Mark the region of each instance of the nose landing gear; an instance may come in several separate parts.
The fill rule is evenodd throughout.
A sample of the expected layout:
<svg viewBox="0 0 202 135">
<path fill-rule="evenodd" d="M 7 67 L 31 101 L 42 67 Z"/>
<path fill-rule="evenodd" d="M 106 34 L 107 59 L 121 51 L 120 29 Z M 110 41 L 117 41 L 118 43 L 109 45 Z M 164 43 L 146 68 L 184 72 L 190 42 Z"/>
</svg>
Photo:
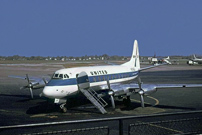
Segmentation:
<svg viewBox="0 0 202 135">
<path fill-rule="evenodd" d="M 66 99 L 55 99 L 54 103 L 60 105 L 61 111 L 62 109 L 62 112 L 66 113 L 67 112 L 67 108 L 65 107 L 66 103 Z"/>
<path fill-rule="evenodd" d="M 60 107 L 63 113 L 66 113 L 67 112 L 67 108 L 65 107 L 66 103 L 64 103 L 60 105 Z"/>
</svg>

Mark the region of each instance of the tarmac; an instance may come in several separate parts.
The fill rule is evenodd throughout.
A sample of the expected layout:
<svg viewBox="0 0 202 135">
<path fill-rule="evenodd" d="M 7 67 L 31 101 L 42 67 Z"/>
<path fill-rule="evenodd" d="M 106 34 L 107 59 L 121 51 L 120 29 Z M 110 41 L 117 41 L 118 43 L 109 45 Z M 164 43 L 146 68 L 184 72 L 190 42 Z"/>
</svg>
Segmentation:
<svg viewBox="0 0 202 135">
<path fill-rule="evenodd" d="M 160 90 L 150 96 L 145 97 L 145 108 L 141 108 L 139 95 L 134 95 L 130 97 L 132 102 L 130 107 L 123 106 L 121 101 L 116 101 L 116 108 L 114 111 L 110 105 L 110 100 L 106 100 L 109 102 L 109 106 L 105 107 L 108 113 L 103 115 L 97 109 L 93 108 L 91 104 L 85 98 L 75 99 L 75 106 L 69 108 L 67 113 L 62 113 L 58 107 L 51 104 L 44 99 L 38 96 L 43 89 L 36 90 L 32 92 L 34 92 L 34 100 L 30 100 L 29 90 L 20 90 L 20 86 L 21 87 L 27 84 L 26 80 L 17 79 L 7 77 L 11 75 L 25 76 L 28 72 L 29 76 L 40 77 L 50 75 L 55 71 L 64 67 L 61 65 L 47 64 L 49 65 L 43 64 L 32 65 L 26 64 L 16 64 L 8 65 L 4 64 L 0 66 L 0 126 L 4 126 L 24 124 L 40 123 L 61 121 L 90 119 L 99 118 L 117 117 L 124 116 L 139 116 L 147 114 L 155 114 L 175 112 L 182 112 L 196 110 L 202 110 L 202 88 L 184 88 Z M 202 66 L 174 65 L 167 65 L 148 70 L 140 73 L 140 76 L 143 83 L 147 84 L 164 84 L 162 83 L 171 84 L 182 84 L 186 83 L 191 84 L 198 84 L 202 83 Z M 83 104 L 79 105 L 82 101 Z"/>
</svg>

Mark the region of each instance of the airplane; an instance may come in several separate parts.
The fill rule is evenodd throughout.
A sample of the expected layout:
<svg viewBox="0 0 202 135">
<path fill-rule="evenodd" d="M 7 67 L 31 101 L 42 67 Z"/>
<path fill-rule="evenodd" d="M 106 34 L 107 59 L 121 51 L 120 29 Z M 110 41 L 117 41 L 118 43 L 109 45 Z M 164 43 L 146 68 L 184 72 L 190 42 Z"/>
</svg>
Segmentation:
<svg viewBox="0 0 202 135">
<path fill-rule="evenodd" d="M 156 54 L 155 53 L 153 57 L 148 57 L 149 63 L 157 64 L 161 64 L 166 60 L 170 60 L 170 59 L 169 55 L 167 58 L 157 57 L 156 58 Z"/>
<path fill-rule="evenodd" d="M 87 67 L 81 67 L 67 68 L 59 70 L 55 72 L 50 80 L 48 82 L 45 78 L 41 79 L 40 83 L 36 82 L 32 83 L 27 74 L 25 79 L 28 81 L 28 85 L 23 88 L 30 88 L 31 97 L 33 97 L 32 89 L 37 88 L 44 87 L 42 92 L 40 95 L 49 99 L 52 99 L 55 104 L 59 105 L 63 112 L 67 112 L 66 103 L 68 98 L 75 95 L 82 94 L 103 114 L 108 112 L 103 108 L 108 105 L 102 97 L 103 97 L 102 91 L 108 94 L 110 98 L 111 102 L 112 108 L 115 109 L 115 98 L 123 99 L 123 102 L 128 104 L 131 102 L 129 97 L 133 94 L 139 94 L 140 96 L 141 105 L 144 109 L 144 96 L 146 96 L 156 92 L 158 88 L 159 89 L 170 88 L 196 87 L 202 87 L 202 84 L 160 84 L 156 85 L 152 84 L 142 84 L 139 74 L 141 71 L 163 65 L 171 64 L 168 59 L 164 59 L 164 63 L 150 66 L 142 68 L 140 66 L 139 54 L 138 43 L 135 39 L 132 54 L 130 61 L 120 65 L 91 66 Z M 138 83 L 127 83 L 135 79 L 137 77 Z"/>
<path fill-rule="evenodd" d="M 194 54 L 192 59 L 190 59 L 194 62 L 198 62 L 202 63 L 202 59 L 196 58 L 195 54 Z"/>
<path fill-rule="evenodd" d="M 162 58 L 158 60 L 159 62 L 160 63 L 165 62 L 163 61 L 168 60 L 169 62 L 170 58 L 169 56 L 165 58 Z"/>
</svg>

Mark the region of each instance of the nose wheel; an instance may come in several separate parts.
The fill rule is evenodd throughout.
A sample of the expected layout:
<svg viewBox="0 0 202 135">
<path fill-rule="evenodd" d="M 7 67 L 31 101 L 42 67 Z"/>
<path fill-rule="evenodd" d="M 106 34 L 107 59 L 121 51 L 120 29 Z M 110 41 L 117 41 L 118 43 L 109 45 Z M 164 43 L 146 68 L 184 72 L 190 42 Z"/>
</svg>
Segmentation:
<svg viewBox="0 0 202 135">
<path fill-rule="evenodd" d="M 61 103 L 60 107 L 63 113 L 66 113 L 67 112 L 67 108 L 65 107 L 66 103 L 62 104 Z"/>
</svg>

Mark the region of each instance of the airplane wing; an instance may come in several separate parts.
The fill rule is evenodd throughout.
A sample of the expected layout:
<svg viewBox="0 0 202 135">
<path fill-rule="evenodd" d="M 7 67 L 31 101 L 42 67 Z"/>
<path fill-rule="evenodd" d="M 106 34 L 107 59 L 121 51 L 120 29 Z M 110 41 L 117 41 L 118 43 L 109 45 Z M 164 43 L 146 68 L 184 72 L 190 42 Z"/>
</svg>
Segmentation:
<svg viewBox="0 0 202 135">
<path fill-rule="evenodd" d="M 102 89 L 109 89 L 109 94 L 112 98 L 110 99 L 113 99 L 113 97 L 125 97 L 129 96 L 133 94 L 140 94 L 141 106 L 144 107 L 144 96 L 146 96 L 150 95 L 160 89 L 178 88 L 187 88 L 202 87 L 202 84 L 142 84 L 141 80 L 138 77 L 138 83 L 124 84 L 111 84 L 110 86 L 109 82 L 107 85 L 103 86 L 102 85 Z M 113 103 L 114 105 L 114 101 L 112 101 Z M 115 109 L 115 104 L 114 107 Z"/>
<path fill-rule="evenodd" d="M 149 95 L 154 92 L 158 90 L 158 89 L 162 89 L 177 88 L 187 88 L 202 87 L 202 84 L 141 84 L 141 86 L 138 85 L 140 84 L 136 84 L 134 83 L 132 84 L 112 84 L 110 87 L 112 91 L 113 91 L 115 96 L 131 95 L 133 93 L 137 93 L 142 90 L 143 91 L 144 91 L 143 95 Z M 106 89 L 108 87 L 107 84 L 105 87 L 101 87 Z"/>
<path fill-rule="evenodd" d="M 26 80 L 26 76 L 21 76 L 9 75 L 8 77 L 20 79 Z M 42 78 L 37 77 L 29 77 L 29 80 L 37 82 L 42 80 L 40 79 Z"/>
<path fill-rule="evenodd" d="M 156 89 L 160 89 L 173 88 L 189 88 L 198 87 L 202 87 L 202 84 L 157 84 L 156 87 Z"/>
</svg>

